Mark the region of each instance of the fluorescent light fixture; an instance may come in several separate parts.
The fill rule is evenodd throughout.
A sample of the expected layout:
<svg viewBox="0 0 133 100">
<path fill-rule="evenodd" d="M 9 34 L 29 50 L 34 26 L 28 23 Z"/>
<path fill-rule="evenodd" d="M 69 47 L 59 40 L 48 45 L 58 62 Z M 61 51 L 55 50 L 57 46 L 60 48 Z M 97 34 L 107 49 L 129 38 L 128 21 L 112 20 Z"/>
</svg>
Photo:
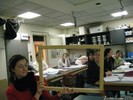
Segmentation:
<svg viewBox="0 0 133 100">
<path fill-rule="evenodd" d="M 41 16 L 42 15 L 35 13 L 31 12 L 28 12 L 18 15 L 18 17 L 29 19 L 30 19 Z"/>
<path fill-rule="evenodd" d="M 112 13 L 111 15 L 114 17 L 119 17 L 120 16 L 127 15 L 129 13 L 126 11 L 122 11 L 120 12 Z"/>
<path fill-rule="evenodd" d="M 74 24 L 75 23 L 68 22 L 67 23 L 59 24 L 62 26 L 73 26 Z"/>
</svg>

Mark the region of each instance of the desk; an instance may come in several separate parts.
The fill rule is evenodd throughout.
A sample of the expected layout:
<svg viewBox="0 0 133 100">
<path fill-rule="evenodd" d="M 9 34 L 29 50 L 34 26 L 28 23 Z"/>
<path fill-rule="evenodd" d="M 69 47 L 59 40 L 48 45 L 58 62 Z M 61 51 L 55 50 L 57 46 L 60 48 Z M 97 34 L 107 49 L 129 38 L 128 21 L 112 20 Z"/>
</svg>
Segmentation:
<svg viewBox="0 0 133 100">
<path fill-rule="evenodd" d="M 84 95 L 80 95 L 78 96 L 73 100 L 104 100 L 105 97 L 93 96 Z"/>
<path fill-rule="evenodd" d="M 67 68 L 67 71 L 64 71 L 58 74 L 52 74 L 54 75 L 50 74 L 52 75 L 47 75 L 47 77 L 45 77 L 45 80 L 48 82 L 53 82 L 58 81 L 62 79 L 64 75 L 69 75 L 67 74 L 75 75 L 79 73 L 83 72 L 87 70 L 87 66 L 85 64 L 84 66 L 76 68 Z"/>
<path fill-rule="evenodd" d="M 104 88 L 105 90 L 109 90 L 122 91 L 133 91 L 133 82 L 104 82 Z"/>
</svg>

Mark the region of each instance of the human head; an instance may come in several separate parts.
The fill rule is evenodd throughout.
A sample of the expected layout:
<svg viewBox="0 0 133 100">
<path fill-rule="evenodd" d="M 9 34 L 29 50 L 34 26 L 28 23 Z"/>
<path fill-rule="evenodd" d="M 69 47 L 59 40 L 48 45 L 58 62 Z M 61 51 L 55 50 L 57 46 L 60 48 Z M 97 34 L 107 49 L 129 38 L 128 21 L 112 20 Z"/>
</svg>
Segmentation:
<svg viewBox="0 0 133 100">
<path fill-rule="evenodd" d="M 38 53 L 37 51 L 36 56 L 36 61 L 38 61 L 39 60 Z"/>
<path fill-rule="evenodd" d="M 10 77 L 11 82 L 12 81 L 16 80 L 13 78 L 17 77 L 18 78 L 22 78 L 26 76 L 28 72 L 28 61 L 24 56 L 20 55 L 15 55 L 11 57 L 9 61 L 9 65 Z"/>
<path fill-rule="evenodd" d="M 121 50 L 117 50 L 116 53 L 116 57 L 118 57 L 118 58 L 122 56 L 122 51 Z"/>
<path fill-rule="evenodd" d="M 94 53 L 94 58 L 95 62 L 99 63 L 100 59 L 100 50 L 95 50 Z"/>
<path fill-rule="evenodd" d="M 112 57 L 113 51 L 111 48 L 106 48 L 104 51 L 104 57 Z"/>
<path fill-rule="evenodd" d="M 88 55 L 89 60 L 93 60 L 94 58 L 94 50 L 92 50 L 90 49 L 87 55 Z"/>
<path fill-rule="evenodd" d="M 63 53 L 62 58 L 63 59 L 67 58 L 68 57 L 68 53 Z"/>
</svg>

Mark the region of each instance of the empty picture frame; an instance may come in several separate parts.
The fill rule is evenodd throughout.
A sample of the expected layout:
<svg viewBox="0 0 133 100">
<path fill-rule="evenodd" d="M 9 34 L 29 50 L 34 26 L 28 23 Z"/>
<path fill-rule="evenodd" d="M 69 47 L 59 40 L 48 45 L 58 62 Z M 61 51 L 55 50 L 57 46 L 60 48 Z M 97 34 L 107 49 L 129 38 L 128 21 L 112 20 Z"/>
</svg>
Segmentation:
<svg viewBox="0 0 133 100">
<path fill-rule="evenodd" d="M 104 64 L 104 45 L 56 45 L 52 46 L 39 46 L 38 51 L 39 49 L 39 80 L 42 82 L 44 82 L 45 78 L 43 76 L 42 63 L 42 59 L 41 57 L 43 49 L 99 49 L 100 51 L 100 75 L 99 75 L 100 77 L 99 80 L 100 78 L 99 83 L 99 87 L 97 88 L 74 88 L 76 87 L 72 88 L 72 90 L 73 88 L 75 92 L 91 93 L 100 93 L 104 94 L 104 80 L 103 82 L 104 70 L 103 72 L 104 66 L 103 68 Z M 45 86 L 45 89 L 48 90 L 56 91 L 60 91 L 64 88 L 62 87 L 46 86 Z M 71 87 L 69 88 L 71 89 Z"/>
</svg>

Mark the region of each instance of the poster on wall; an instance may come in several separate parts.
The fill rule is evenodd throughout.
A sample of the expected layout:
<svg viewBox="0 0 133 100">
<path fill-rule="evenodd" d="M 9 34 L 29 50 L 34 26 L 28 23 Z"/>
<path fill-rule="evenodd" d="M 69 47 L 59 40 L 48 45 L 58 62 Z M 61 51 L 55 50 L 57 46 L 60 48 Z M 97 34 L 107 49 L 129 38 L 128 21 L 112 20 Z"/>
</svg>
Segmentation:
<svg viewBox="0 0 133 100">
<path fill-rule="evenodd" d="M 63 52 L 63 50 L 61 49 L 52 49 L 51 52 L 51 58 L 60 58 L 62 56 Z"/>
</svg>

